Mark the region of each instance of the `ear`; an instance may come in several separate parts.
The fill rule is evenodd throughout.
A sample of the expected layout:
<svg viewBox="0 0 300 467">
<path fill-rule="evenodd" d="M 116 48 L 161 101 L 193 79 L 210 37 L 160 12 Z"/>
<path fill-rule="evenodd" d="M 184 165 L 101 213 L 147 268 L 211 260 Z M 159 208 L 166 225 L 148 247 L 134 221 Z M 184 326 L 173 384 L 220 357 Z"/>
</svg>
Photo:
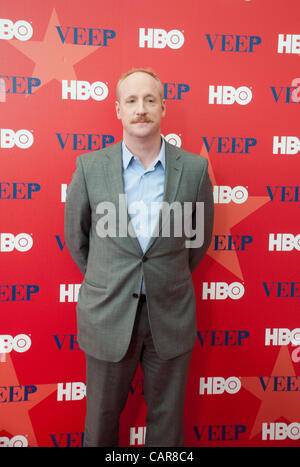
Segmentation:
<svg viewBox="0 0 300 467">
<path fill-rule="evenodd" d="M 120 104 L 118 100 L 116 101 L 115 102 L 115 107 L 118 120 L 119 119 L 121 119 L 120 112 Z"/>
<path fill-rule="evenodd" d="M 164 98 L 161 102 L 162 102 L 162 117 L 165 117 L 166 113 L 166 102 Z"/>
</svg>

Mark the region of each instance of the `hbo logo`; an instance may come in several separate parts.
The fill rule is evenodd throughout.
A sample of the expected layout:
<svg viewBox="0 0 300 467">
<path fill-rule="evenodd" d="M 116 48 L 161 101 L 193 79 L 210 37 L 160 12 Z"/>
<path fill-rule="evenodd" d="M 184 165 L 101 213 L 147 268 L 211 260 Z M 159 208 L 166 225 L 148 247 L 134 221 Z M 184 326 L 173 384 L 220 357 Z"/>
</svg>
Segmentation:
<svg viewBox="0 0 300 467">
<path fill-rule="evenodd" d="M 239 378 L 231 376 L 233 377 L 227 377 L 226 381 L 223 377 L 201 377 L 200 380 L 199 394 L 202 395 L 206 393 L 209 394 L 222 394 L 226 392 L 230 394 L 235 394 L 240 390 L 241 386 L 241 382 Z"/>
<path fill-rule="evenodd" d="M 228 186 L 214 186 L 213 191 L 214 203 L 226 204 L 231 202 L 232 201 L 237 204 L 241 204 L 245 202 L 248 198 L 248 192 L 246 188 L 242 186 L 237 186 L 233 188 L 232 188 Z"/>
<path fill-rule="evenodd" d="M 291 251 L 294 249 L 300 251 L 300 234 L 295 235 L 288 233 L 278 233 L 277 235 L 273 233 L 269 233 L 269 250 L 272 251 L 276 250 L 277 251 Z"/>
<path fill-rule="evenodd" d="M 32 36 L 33 32 L 32 26 L 27 21 L 20 20 L 15 23 L 8 19 L 0 19 L 0 39 L 9 40 L 15 38 L 21 41 L 25 41 L 29 40 Z"/>
<path fill-rule="evenodd" d="M 148 28 L 147 33 L 145 28 L 139 28 L 139 47 L 144 48 L 146 43 L 148 48 L 164 48 L 167 46 L 173 49 L 178 49 L 182 47 L 184 43 L 184 37 L 183 33 L 177 30 L 172 30 L 167 33 L 164 29 L 156 29 Z"/>
<path fill-rule="evenodd" d="M 230 298 L 235 300 L 239 299 L 243 296 L 245 291 L 244 287 L 241 283 L 235 282 L 228 284 L 224 282 L 210 282 L 210 286 L 208 282 L 203 282 L 202 299 L 216 299 L 218 300 Z"/>
<path fill-rule="evenodd" d="M 235 102 L 241 105 L 247 105 L 251 101 L 252 97 L 252 92 L 248 87 L 242 86 L 236 89 L 231 86 L 216 86 L 216 91 L 214 85 L 209 85 L 209 104 L 214 104 L 216 99 L 216 103 L 219 104 L 231 105 L 235 103 Z"/>
<path fill-rule="evenodd" d="M 277 422 L 279 423 L 262 423 L 262 439 L 265 440 L 269 439 L 272 440 L 284 440 L 288 438 L 292 440 L 300 440 L 300 424 L 296 422 L 288 424 L 281 422 L 283 423 Z"/>
<path fill-rule="evenodd" d="M 181 147 L 182 142 L 180 136 L 176 134 L 171 133 L 165 136 L 165 140 L 169 143 L 175 145 L 173 146 Z"/>
<path fill-rule="evenodd" d="M 292 136 L 284 136 L 280 137 L 278 136 L 274 136 L 273 139 L 273 154 L 297 154 L 300 150 L 300 141 L 298 137 Z"/>
<path fill-rule="evenodd" d="M 30 147 L 33 143 L 34 139 L 32 133 L 25 129 L 21 129 L 16 132 L 11 129 L 0 129 L 0 148 L 11 148 L 15 146 L 15 145 L 21 149 L 26 149 Z"/>
<path fill-rule="evenodd" d="M 88 100 L 91 96 L 94 100 L 99 101 L 104 100 L 108 95 L 108 87 L 103 82 L 97 81 L 91 84 L 87 81 L 81 81 L 71 80 L 69 85 L 67 80 L 62 80 L 62 99 L 67 99 Z"/>
<path fill-rule="evenodd" d="M 15 236 L 13 234 L 9 233 L 1 233 L 0 236 L 0 251 L 3 252 L 10 252 L 14 250 L 15 249 L 21 252 L 23 252 L 27 251 L 31 248 L 33 244 L 33 240 L 31 236 L 30 235 L 25 233 L 21 233 Z"/>
<path fill-rule="evenodd" d="M 0 335 L 0 353 L 9 353 L 13 350 L 14 350 L 19 353 L 22 353 L 28 351 L 31 346 L 31 340 L 29 336 L 24 334 L 19 334 L 13 338 L 11 335 Z"/>
<path fill-rule="evenodd" d="M 27 447 L 28 445 L 28 441 L 24 436 L 20 435 L 15 435 L 17 436 L 13 436 L 10 440 L 8 437 L 0 437 L 0 447 Z"/>
</svg>

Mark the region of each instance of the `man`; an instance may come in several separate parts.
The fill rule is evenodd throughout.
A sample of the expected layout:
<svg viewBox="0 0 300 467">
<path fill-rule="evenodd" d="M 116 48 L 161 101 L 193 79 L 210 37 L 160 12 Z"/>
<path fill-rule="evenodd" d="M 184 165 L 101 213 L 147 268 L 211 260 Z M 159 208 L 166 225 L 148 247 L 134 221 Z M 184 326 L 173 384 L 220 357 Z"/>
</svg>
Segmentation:
<svg viewBox="0 0 300 467">
<path fill-rule="evenodd" d="M 77 167 L 67 191 L 65 222 L 65 240 L 71 255 L 85 278 L 80 289 L 77 306 L 78 342 L 86 354 L 87 370 L 87 407 L 84 446 L 118 446 L 119 417 L 126 403 L 130 386 L 140 361 L 144 378 L 144 392 L 147 409 L 145 446 L 184 446 L 183 411 L 186 383 L 191 355 L 196 339 L 195 297 L 191 273 L 197 267 L 211 242 L 213 219 L 213 204 L 212 187 L 208 174 L 206 158 L 186 152 L 167 143 L 160 135 L 160 124 L 166 110 L 161 81 L 150 70 L 134 69 L 122 76 L 117 87 L 116 113 L 123 126 L 123 141 L 102 150 L 82 155 L 77 158 Z M 189 210 L 190 234 L 175 232 L 175 228 L 183 225 L 183 217 L 170 209 L 169 216 L 164 217 L 162 206 L 170 206 L 174 201 L 181 209 L 187 204 L 193 208 Z M 204 232 L 204 240 L 201 245 L 193 244 L 198 230 Z M 204 215 L 199 226 L 196 206 L 204 204 Z"/>
</svg>

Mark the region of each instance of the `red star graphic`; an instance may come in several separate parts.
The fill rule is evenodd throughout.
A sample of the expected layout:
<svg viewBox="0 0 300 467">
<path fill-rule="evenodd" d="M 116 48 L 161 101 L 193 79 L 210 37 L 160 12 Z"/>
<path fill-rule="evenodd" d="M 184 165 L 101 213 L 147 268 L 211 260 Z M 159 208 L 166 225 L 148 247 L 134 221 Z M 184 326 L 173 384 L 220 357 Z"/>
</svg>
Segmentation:
<svg viewBox="0 0 300 467">
<path fill-rule="evenodd" d="M 64 80 L 76 80 L 76 74 L 74 69 L 74 65 L 85 57 L 97 50 L 99 50 L 99 46 L 88 46 L 63 43 L 60 38 L 56 26 L 61 26 L 55 10 L 54 8 L 43 41 L 35 41 L 31 40 L 27 41 L 12 40 L 8 42 L 36 63 L 33 71 L 32 76 L 41 79 L 41 85 L 36 89 L 39 89 L 55 78 L 58 81 Z"/>
<path fill-rule="evenodd" d="M 33 384 L 37 388 L 36 392 L 30 393 L 27 401 L 21 400 L 24 389 L 24 386 L 20 386 L 10 355 L 7 355 L 5 364 L 3 361 L 0 365 L 0 375 L 1 387 L 0 391 L 1 411 L 1 428 L 12 435 L 22 435 L 26 437 L 28 441 L 28 446 L 35 447 L 38 445 L 29 414 L 30 409 L 38 404 L 56 390 L 57 388 L 56 384 Z M 14 394 L 12 398 L 16 401 L 10 402 L 8 401 L 11 395 L 10 391 L 11 387 L 16 387 L 11 390 Z"/>
<path fill-rule="evenodd" d="M 250 439 L 261 432 L 263 422 L 274 422 L 282 417 L 292 422 L 300 420 L 299 391 L 287 391 L 280 387 L 281 390 L 274 391 L 274 376 L 296 376 L 287 345 L 281 347 L 270 378 L 267 376 L 262 379 L 266 389 L 257 377 L 244 377 L 240 378 L 244 388 L 256 396 L 261 402 L 250 436 Z M 284 387 L 284 381 L 279 384 Z"/>
<path fill-rule="evenodd" d="M 215 203 L 215 214 L 213 236 L 218 235 L 231 235 L 231 229 L 241 221 L 246 218 L 265 204 L 270 201 L 269 197 L 263 196 L 249 196 L 246 202 L 242 204 L 228 203 L 229 204 Z M 212 258 L 239 278 L 243 280 L 243 276 L 239 262 L 239 259 L 236 250 L 214 250 L 214 242 L 212 241 L 207 253 Z M 203 144 L 200 154 L 208 159 L 209 164 L 208 169 L 213 186 L 217 185 L 210 160 L 205 146 Z"/>
</svg>

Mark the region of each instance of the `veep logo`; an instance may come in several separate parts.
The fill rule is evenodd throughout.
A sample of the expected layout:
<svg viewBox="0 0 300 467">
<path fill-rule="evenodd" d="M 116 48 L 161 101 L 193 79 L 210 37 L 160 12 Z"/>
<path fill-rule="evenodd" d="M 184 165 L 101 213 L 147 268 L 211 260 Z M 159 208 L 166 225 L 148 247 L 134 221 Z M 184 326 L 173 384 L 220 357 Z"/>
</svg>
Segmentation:
<svg viewBox="0 0 300 467">
<path fill-rule="evenodd" d="M 293 234 L 287 233 L 280 233 L 276 234 L 274 233 L 270 233 L 269 236 L 269 251 L 291 251 L 295 249 L 299 251 L 300 251 L 300 234 L 299 234 L 295 236 Z"/>
<path fill-rule="evenodd" d="M 56 133 L 59 143 L 63 151 L 66 147 L 72 150 L 94 150 L 94 151 L 105 148 L 108 145 L 113 143 L 115 139 L 113 135 L 99 134 L 83 134 L 73 133 L 75 134 L 67 133 Z"/>
<path fill-rule="evenodd" d="M 218 47 L 218 50 L 222 52 L 248 52 L 253 53 L 254 47 L 260 44 L 262 40 L 259 36 L 236 35 L 222 34 L 215 34 L 214 37 L 210 34 L 204 34 L 208 42 L 211 51 Z"/>
<path fill-rule="evenodd" d="M 296 34 L 279 34 L 278 37 L 278 44 L 277 53 L 286 53 L 299 54 L 300 52 L 300 35 Z"/>
<path fill-rule="evenodd" d="M 295 136 L 274 136 L 273 139 L 273 154 L 297 154 L 300 150 L 300 140 Z"/>
<path fill-rule="evenodd" d="M 262 283 L 267 296 L 269 297 L 272 296 L 285 298 L 292 297 L 300 297 L 300 282 L 292 282 L 284 281 L 286 282 L 281 281 L 283 282 L 264 282 Z"/>
<path fill-rule="evenodd" d="M 1 94 L 32 94 L 33 88 L 40 86 L 41 82 L 39 78 L 32 77 L 28 77 L 8 76 L 0 75 L 0 88 Z"/>
<path fill-rule="evenodd" d="M 102 29 L 96 28 L 74 27 L 66 27 L 56 26 L 57 31 L 62 44 L 69 43 L 76 45 L 97 46 L 101 46 L 105 47 L 109 46 L 108 41 L 116 37 L 116 32 L 112 30 Z"/>
<path fill-rule="evenodd" d="M 11 438 L 7 437 L 0 437 L 0 447 L 28 447 L 28 441 L 25 436 L 20 435 L 16 435 Z"/>
<path fill-rule="evenodd" d="M 240 346 L 244 344 L 243 340 L 249 338 L 249 331 L 245 330 L 225 330 L 221 331 L 217 330 L 206 330 L 205 333 L 197 330 L 197 336 L 201 346 L 203 346 L 206 344 L 213 346 Z"/>
<path fill-rule="evenodd" d="M 215 251 L 219 251 L 219 250 L 223 251 L 227 250 L 228 251 L 244 251 L 246 246 L 247 245 L 253 242 L 253 238 L 251 236 L 247 235 L 215 235 L 214 248 Z"/>
<path fill-rule="evenodd" d="M 300 186 L 273 186 L 275 187 L 270 186 L 266 186 L 271 201 L 277 199 L 281 202 L 299 202 L 300 200 Z"/>
<path fill-rule="evenodd" d="M 21 41 L 26 41 L 31 38 L 33 34 L 33 29 L 29 22 L 23 20 L 19 20 L 14 23 L 8 19 L 0 19 L 0 39 L 9 40 L 15 38 Z"/>
<path fill-rule="evenodd" d="M 300 86 L 297 80 L 296 81 L 295 86 L 282 86 L 278 87 L 272 86 L 270 88 L 272 92 L 272 94 L 276 103 L 280 102 L 289 103 L 300 103 L 299 93 L 300 91 Z"/>
<path fill-rule="evenodd" d="M 183 83 L 163 83 L 163 87 L 164 99 L 169 100 L 182 100 L 183 97 L 185 93 L 189 92 L 190 88 L 189 84 Z"/>
<path fill-rule="evenodd" d="M 30 147 L 33 143 L 34 139 L 32 133 L 26 129 L 22 129 L 15 132 L 14 130 L 10 129 L 0 129 L 0 148 L 12 148 L 16 146 L 21 149 L 26 149 Z"/>
<path fill-rule="evenodd" d="M 108 95 L 108 88 L 106 84 L 102 82 L 98 81 L 91 84 L 87 81 L 82 81 L 70 80 L 70 85 L 67 80 L 62 80 L 62 99 L 83 100 L 87 100 L 91 98 L 97 101 L 101 101 L 105 99 Z"/>
<path fill-rule="evenodd" d="M 0 199 L 31 199 L 34 192 L 40 191 L 40 185 L 36 183 L 9 182 L 2 182 L 0 185 Z"/>
<path fill-rule="evenodd" d="M 29 400 L 29 396 L 37 392 L 37 386 L 33 385 L 23 385 L 21 386 L 1 386 L 0 397 L 0 403 L 6 403 L 25 402 Z"/>
<path fill-rule="evenodd" d="M 211 282 L 210 284 L 207 282 L 203 282 L 202 297 L 205 300 L 209 298 L 213 300 L 223 300 L 229 298 L 236 300 L 241 298 L 244 294 L 245 290 L 243 285 L 238 282 L 234 282 L 230 284 L 223 282 Z"/>
<path fill-rule="evenodd" d="M 21 233 L 15 236 L 13 234 L 9 233 L 0 233 L 0 252 L 10 252 L 14 250 L 15 249 L 20 252 L 25 252 L 32 248 L 33 243 L 33 239 L 32 238 L 29 234 L 25 233 Z"/>
<path fill-rule="evenodd" d="M 225 392 L 229 394 L 235 394 L 240 390 L 241 386 L 241 382 L 239 378 L 232 376 L 225 379 L 222 377 L 200 377 L 199 395 L 202 395 L 206 393 L 209 394 L 222 394 Z"/>
<path fill-rule="evenodd" d="M 242 105 L 246 105 L 250 103 L 252 99 L 252 90 L 245 86 L 238 87 L 236 90 L 233 86 L 219 86 L 209 85 L 209 104 L 215 104 L 231 105 L 235 103 Z"/>
<path fill-rule="evenodd" d="M 233 188 L 226 186 L 219 186 L 215 185 L 213 189 L 213 193 L 214 203 L 219 204 L 227 204 L 233 202 L 237 204 L 241 204 L 247 201 L 248 197 L 248 192 L 246 187 L 241 186 L 237 186 Z"/>
<path fill-rule="evenodd" d="M 208 153 L 212 149 L 210 148 L 214 147 L 216 148 L 216 152 L 222 154 L 226 154 L 230 153 L 235 154 L 249 154 L 249 149 L 257 144 L 257 140 L 255 138 L 231 137 L 212 137 L 210 141 L 208 137 L 201 137 Z"/>
<path fill-rule="evenodd" d="M 288 328 L 265 328 L 265 346 L 273 345 L 277 346 L 278 345 L 282 346 L 283 345 L 287 345 L 291 344 L 295 346 L 300 345 L 300 328 L 296 328 L 290 331 Z"/>
<path fill-rule="evenodd" d="M 144 28 L 139 28 L 139 47 L 143 48 L 147 45 L 148 48 L 164 48 L 167 46 L 173 49 L 178 49 L 182 47 L 184 43 L 184 36 L 182 32 L 178 30 L 172 30 L 168 32 L 162 29 L 156 29 L 148 28 L 147 30 Z"/>
<path fill-rule="evenodd" d="M 292 440 L 300 440 L 300 423 L 295 422 L 288 424 L 281 422 L 277 423 L 262 423 L 262 439 L 265 440 L 269 439 L 270 440 L 284 440 L 288 438 Z"/>
<path fill-rule="evenodd" d="M 20 334 L 14 337 L 10 335 L 0 335 L 0 353 L 9 353 L 13 350 L 19 353 L 22 353 L 28 351 L 31 346 L 31 340 L 29 336 L 24 334 Z"/>
<path fill-rule="evenodd" d="M 84 383 L 80 382 L 69 382 L 67 383 L 58 383 L 57 386 L 57 401 L 62 401 L 79 400 L 83 399 L 86 395 L 86 387 Z"/>
<path fill-rule="evenodd" d="M 4 285 L 0 284 L 0 301 L 31 301 L 32 299 L 31 295 L 39 292 L 39 286 L 35 285 L 26 284 L 22 284 Z"/>
</svg>

